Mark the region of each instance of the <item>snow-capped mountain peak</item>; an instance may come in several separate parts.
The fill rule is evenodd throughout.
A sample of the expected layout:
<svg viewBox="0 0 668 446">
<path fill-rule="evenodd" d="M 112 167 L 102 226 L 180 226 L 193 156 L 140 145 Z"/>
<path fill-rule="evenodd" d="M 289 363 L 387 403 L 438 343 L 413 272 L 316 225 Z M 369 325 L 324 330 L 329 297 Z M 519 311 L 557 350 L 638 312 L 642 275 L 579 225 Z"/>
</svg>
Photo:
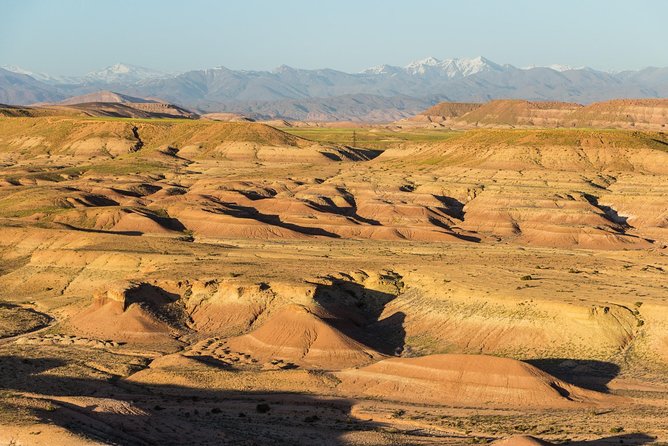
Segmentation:
<svg viewBox="0 0 668 446">
<path fill-rule="evenodd" d="M 41 73 L 36 73 L 18 66 L 14 65 L 2 65 L 0 68 L 4 69 L 11 72 L 18 74 L 23 74 L 28 75 L 36 79 L 40 80 L 42 80 L 38 78 L 42 76 L 47 76 L 49 75 L 44 75 Z"/>
<path fill-rule="evenodd" d="M 151 79 L 166 77 L 167 74 L 156 70 L 128 64 L 121 63 L 117 63 L 101 70 L 88 73 L 84 76 L 84 80 L 88 82 L 100 82 L 104 83 L 123 82 L 136 82 Z"/>
<path fill-rule="evenodd" d="M 431 56 L 424 59 L 412 62 L 404 67 L 405 71 L 411 74 L 426 74 L 427 71 L 442 64 L 443 62 Z"/>
<path fill-rule="evenodd" d="M 413 75 L 425 75 L 429 74 L 438 75 L 443 75 L 449 78 L 459 78 L 468 76 L 482 71 L 491 70 L 498 70 L 502 68 L 499 65 L 483 57 L 479 56 L 474 58 L 448 59 L 440 60 L 433 57 L 428 57 L 424 59 L 410 63 L 404 68 L 407 73 Z"/>
<path fill-rule="evenodd" d="M 403 69 L 395 66 L 384 64 L 381 65 L 375 66 L 362 71 L 363 74 L 387 75 L 392 75 L 403 71 Z"/>
<path fill-rule="evenodd" d="M 538 65 L 530 65 L 521 69 L 527 70 L 537 68 L 547 68 L 551 69 L 555 71 L 562 72 L 577 70 L 590 70 L 592 69 L 585 66 L 577 66 L 577 67 L 569 65 L 559 64 L 553 64 L 544 66 Z"/>
<path fill-rule="evenodd" d="M 39 81 L 52 84 L 60 83 L 64 83 L 77 82 L 79 79 L 75 77 L 57 76 L 39 72 L 35 72 L 16 65 L 2 65 L 1 68 L 14 73 L 27 75 Z"/>
<path fill-rule="evenodd" d="M 430 56 L 421 60 L 415 61 L 406 66 L 406 68 L 414 67 L 427 66 L 436 66 L 442 63 L 441 62 L 441 61 L 434 57 Z"/>
</svg>

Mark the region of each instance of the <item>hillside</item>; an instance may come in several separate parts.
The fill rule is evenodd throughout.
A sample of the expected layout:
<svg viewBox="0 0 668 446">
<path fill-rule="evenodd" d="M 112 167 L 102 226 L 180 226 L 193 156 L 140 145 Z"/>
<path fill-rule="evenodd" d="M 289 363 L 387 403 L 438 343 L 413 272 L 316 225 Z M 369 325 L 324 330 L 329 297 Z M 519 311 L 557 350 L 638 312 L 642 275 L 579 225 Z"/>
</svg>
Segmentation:
<svg viewBox="0 0 668 446">
<path fill-rule="evenodd" d="M 481 106 L 481 104 L 475 103 L 462 103 L 442 102 L 420 113 L 420 115 L 427 116 L 437 116 L 445 118 L 453 118 L 458 117 L 477 109 Z"/>
<path fill-rule="evenodd" d="M 483 105 L 472 112 L 460 116 L 460 120 L 470 124 L 483 125 L 487 124 L 496 125 L 523 125 L 548 126 L 563 126 L 567 125 L 566 121 L 572 112 L 582 107 L 580 104 L 556 102 L 535 102 L 519 100 L 496 100 Z"/>
<path fill-rule="evenodd" d="M 666 294 L 668 231 L 668 137 L 660 131 L 583 128 L 472 128 L 462 130 L 300 124 L 281 130 L 259 122 L 66 116 L 61 111 L 82 113 L 75 104 L 44 107 L 1 107 L 11 117 L 0 117 L 0 348 L 3 379 L 0 395 L 0 443 L 89 445 L 94 444 L 246 444 L 262 437 L 268 445 L 456 445 L 519 439 L 526 444 L 564 444 L 646 444 L 668 440 L 668 316 Z M 572 105 L 512 103 L 512 113 L 569 111 Z M 483 108 L 468 105 L 441 108 L 442 112 L 472 114 Z M 512 118 L 502 104 L 492 103 L 502 119 Z M 110 111 L 128 104 L 107 102 Z"/>
<path fill-rule="evenodd" d="M 42 155 L 68 157 L 79 159 L 93 158 L 106 159 L 141 151 L 141 155 L 175 157 L 198 158 L 213 158 L 247 160 L 253 159 L 291 162 L 296 160 L 320 162 L 330 160 L 364 159 L 377 155 L 374 151 L 330 145 L 321 145 L 289 134 L 261 123 L 178 120 L 142 120 L 86 119 L 57 116 L 53 117 L 21 118 L 5 118 L 0 125 L 0 152 L 11 158 L 24 159 Z"/>
<path fill-rule="evenodd" d="M 66 106 L 80 110 L 86 115 L 93 116 L 134 117 L 153 118 L 198 118 L 197 114 L 182 107 L 159 100 L 142 98 L 125 95 L 110 91 L 99 91 L 93 93 L 72 97 L 62 101 L 54 105 Z"/>
<path fill-rule="evenodd" d="M 98 91 L 82 95 L 71 97 L 58 103 L 62 105 L 70 105 L 88 103 L 117 103 L 132 104 L 155 103 L 160 101 L 136 97 L 126 95 L 110 91 Z"/>
<path fill-rule="evenodd" d="M 179 106 L 154 100 L 130 97 L 110 92 L 100 92 L 77 97 L 51 104 L 47 103 L 29 106 L 16 106 L 0 104 L 0 116 L 15 117 L 64 116 L 132 118 L 152 119 L 167 118 L 194 119 L 200 118 L 197 114 Z"/>
<path fill-rule="evenodd" d="M 606 101 L 583 106 L 582 104 L 545 101 L 507 100 L 492 100 L 463 113 L 453 113 L 452 109 L 461 110 L 461 104 L 447 102 L 439 104 L 409 119 L 397 122 L 399 125 L 435 127 L 465 128 L 478 127 L 534 127 L 555 128 L 559 127 L 598 128 L 618 128 L 654 130 L 663 131 L 668 123 L 668 99 L 630 99 Z"/>
</svg>

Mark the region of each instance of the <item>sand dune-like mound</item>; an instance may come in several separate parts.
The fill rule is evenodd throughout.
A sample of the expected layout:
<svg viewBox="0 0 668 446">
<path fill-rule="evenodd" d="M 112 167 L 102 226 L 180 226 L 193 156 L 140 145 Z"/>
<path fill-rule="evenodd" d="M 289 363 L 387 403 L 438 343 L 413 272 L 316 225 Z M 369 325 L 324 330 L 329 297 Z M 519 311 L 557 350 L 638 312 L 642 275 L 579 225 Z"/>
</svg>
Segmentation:
<svg viewBox="0 0 668 446">
<path fill-rule="evenodd" d="M 338 389 L 348 394 L 402 401 L 460 406 L 505 407 L 517 406 L 528 407 L 563 407 L 579 403 L 594 404 L 606 401 L 609 397 L 603 394 L 582 389 L 563 382 L 529 364 L 511 359 L 480 355 L 452 355 L 445 354 L 411 358 L 393 358 L 384 360 L 363 368 L 341 371 L 337 375 L 342 382 Z"/>
<path fill-rule="evenodd" d="M 499 440 L 493 442 L 492 445 L 499 446 L 549 446 L 553 443 L 549 443 L 532 436 L 524 435 L 518 435 Z"/>
<path fill-rule="evenodd" d="M 76 229 L 88 229 L 121 233 L 131 233 L 136 235 L 145 234 L 170 234 L 182 231 L 183 227 L 178 220 L 170 218 L 164 215 L 159 215 L 147 209 L 129 209 L 113 206 L 105 206 L 70 210 L 56 214 L 52 221 L 63 224 Z"/>
<path fill-rule="evenodd" d="M 362 365 L 381 358 L 381 354 L 352 339 L 331 326 L 323 318 L 327 316 L 323 311 L 310 309 L 300 305 L 289 305 L 276 313 L 260 327 L 249 334 L 230 339 L 226 342 L 230 348 L 248 353 L 264 361 L 278 359 L 300 365 L 328 369 L 335 369 Z"/>
<path fill-rule="evenodd" d="M 109 339 L 120 342 L 143 344 L 172 344 L 174 337 L 187 331 L 188 318 L 178 297 L 148 284 L 139 284 L 119 285 L 95 295 L 92 304 L 87 308 L 76 314 L 69 320 L 69 324 L 79 333 L 96 338 Z"/>
</svg>

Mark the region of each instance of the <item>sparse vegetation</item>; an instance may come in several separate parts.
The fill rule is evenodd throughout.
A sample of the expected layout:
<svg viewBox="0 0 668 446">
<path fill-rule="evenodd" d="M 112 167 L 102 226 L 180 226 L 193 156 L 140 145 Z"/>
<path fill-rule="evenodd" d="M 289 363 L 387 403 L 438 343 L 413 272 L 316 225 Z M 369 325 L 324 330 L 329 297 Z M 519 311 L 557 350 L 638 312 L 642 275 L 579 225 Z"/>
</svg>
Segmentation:
<svg viewBox="0 0 668 446">
<path fill-rule="evenodd" d="M 269 405 L 270 404 L 265 403 L 260 403 L 256 405 L 256 411 L 259 413 L 263 413 L 261 414 L 268 413 L 271 409 Z"/>
<path fill-rule="evenodd" d="M 406 413 L 406 411 L 402 409 L 397 409 L 392 412 L 392 417 L 395 418 L 399 418 L 403 417 Z"/>
<path fill-rule="evenodd" d="M 283 127 L 283 131 L 303 138 L 322 143 L 326 143 L 348 145 L 352 144 L 353 133 L 355 133 L 357 146 L 367 148 L 384 150 L 389 148 L 400 147 L 408 143 L 431 143 L 445 141 L 457 133 L 446 130 L 432 130 L 414 129 L 403 131 L 394 131 L 370 128 L 334 128 L 324 127 L 320 128 L 304 127 Z"/>
</svg>

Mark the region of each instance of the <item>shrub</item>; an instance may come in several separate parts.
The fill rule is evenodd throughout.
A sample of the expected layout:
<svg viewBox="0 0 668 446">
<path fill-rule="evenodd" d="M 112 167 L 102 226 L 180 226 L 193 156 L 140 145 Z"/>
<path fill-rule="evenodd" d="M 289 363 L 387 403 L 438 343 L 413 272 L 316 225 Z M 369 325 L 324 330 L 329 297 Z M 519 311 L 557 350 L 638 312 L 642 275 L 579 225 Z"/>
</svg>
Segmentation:
<svg viewBox="0 0 668 446">
<path fill-rule="evenodd" d="M 270 406 L 266 403 L 258 403 L 256 407 L 256 411 L 259 413 L 266 413 L 270 411 Z"/>
<path fill-rule="evenodd" d="M 406 411 L 402 409 L 398 409 L 393 411 L 392 416 L 394 418 L 399 418 L 405 415 Z"/>
</svg>

